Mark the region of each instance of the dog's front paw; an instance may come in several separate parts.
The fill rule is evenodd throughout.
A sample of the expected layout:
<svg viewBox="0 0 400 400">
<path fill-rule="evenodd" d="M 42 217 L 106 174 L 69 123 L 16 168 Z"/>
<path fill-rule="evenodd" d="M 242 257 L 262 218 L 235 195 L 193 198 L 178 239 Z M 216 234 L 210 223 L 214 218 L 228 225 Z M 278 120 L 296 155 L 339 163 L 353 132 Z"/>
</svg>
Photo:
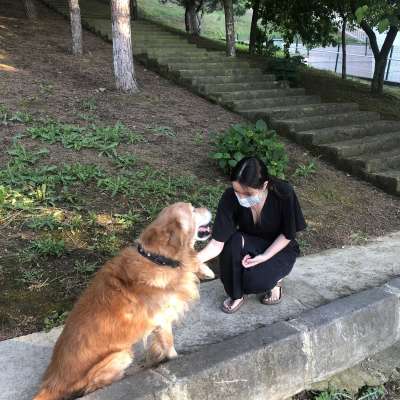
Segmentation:
<svg viewBox="0 0 400 400">
<path fill-rule="evenodd" d="M 202 263 L 201 265 L 200 263 L 198 274 L 199 278 L 204 280 L 207 279 L 213 279 L 215 278 L 215 274 L 214 273 L 206 264 Z"/>
<path fill-rule="evenodd" d="M 172 347 L 172 348 L 168 350 L 167 357 L 170 360 L 174 359 L 178 357 L 178 353 L 176 351 L 174 347 Z"/>
</svg>

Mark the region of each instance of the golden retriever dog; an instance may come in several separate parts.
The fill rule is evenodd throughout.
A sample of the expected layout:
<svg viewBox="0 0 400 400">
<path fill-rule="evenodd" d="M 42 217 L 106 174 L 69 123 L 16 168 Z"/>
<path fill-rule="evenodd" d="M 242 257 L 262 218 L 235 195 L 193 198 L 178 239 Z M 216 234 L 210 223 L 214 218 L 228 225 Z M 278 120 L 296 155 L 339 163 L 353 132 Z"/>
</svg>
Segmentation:
<svg viewBox="0 0 400 400">
<path fill-rule="evenodd" d="M 194 249 L 195 240 L 205 240 L 209 237 L 210 212 L 204 208 L 194 208 L 190 203 L 177 203 L 164 209 L 152 224 L 143 231 L 138 240 L 138 247 L 129 247 L 124 249 L 101 268 L 75 305 L 55 346 L 51 361 L 44 375 L 42 385 L 34 400 L 57 400 L 75 398 L 95 390 L 121 378 L 133 359 L 132 346 L 142 340 L 146 343 L 148 335 L 152 334 L 148 351 L 148 359 L 154 364 L 177 356 L 174 346 L 172 326 L 188 308 L 189 304 L 199 297 L 198 283 L 200 278 L 213 278 L 214 274 L 206 265 L 199 262 Z"/>
</svg>

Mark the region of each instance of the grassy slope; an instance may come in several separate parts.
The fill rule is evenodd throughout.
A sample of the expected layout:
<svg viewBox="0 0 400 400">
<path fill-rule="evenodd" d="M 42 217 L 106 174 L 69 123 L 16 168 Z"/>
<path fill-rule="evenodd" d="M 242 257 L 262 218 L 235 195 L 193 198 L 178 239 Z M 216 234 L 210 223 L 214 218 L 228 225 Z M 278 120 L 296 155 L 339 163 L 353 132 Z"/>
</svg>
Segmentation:
<svg viewBox="0 0 400 400">
<path fill-rule="evenodd" d="M 184 21 L 184 10 L 183 8 L 171 3 L 162 4 L 157 0 L 138 0 L 138 4 L 141 14 L 145 17 L 178 29 L 185 30 Z M 203 20 L 203 35 L 210 38 L 217 39 L 224 39 L 225 35 L 224 15 L 222 11 L 217 11 L 210 14 L 205 14 Z M 251 20 L 251 12 L 248 12 L 247 14 L 236 19 L 236 31 L 239 36 L 239 40 L 248 40 Z"/>
<path fill-rule="evenodd" d="M 185 30 L 184 21 L 184 9 L 172 3 L 161 4 L 159 0 L 138 0 L 138 5 L 142 16 L 181 30 Z M 224 39 L 225 35 L 224 14 L 222 10 L 208 14 L 204 14 L 203 20 L 202 35 L 209 38 L 216 39 Z M 244 16 L 235 18 L 235 29 L 240 41 L 249 41 L 252 12 L 250 10 Z M 359 41 L 348 37 L 347 44 L 359 44 Z M 270 37 L 277 38 L 282 37 L 279 33 L 272 32 Z M 337 37 L 338 42 L 341 42 L 341 36 L 338 32 Z"/>
</svg>

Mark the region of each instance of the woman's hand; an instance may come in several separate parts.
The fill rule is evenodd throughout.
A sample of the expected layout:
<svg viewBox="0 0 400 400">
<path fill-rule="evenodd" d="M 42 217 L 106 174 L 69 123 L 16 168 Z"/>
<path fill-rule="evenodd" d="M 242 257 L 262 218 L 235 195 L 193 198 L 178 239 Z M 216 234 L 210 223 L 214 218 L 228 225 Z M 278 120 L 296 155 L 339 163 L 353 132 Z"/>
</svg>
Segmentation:
<svg viewBox="0 0 400 400">
<path fill-rule="evenodd" d="M 242 260 L 242 264 L 244 268 L 250 268 L 255 266 L 268 260 L 269 257 L 263 254 L 253 257 L 249 256 L 251 255 L 246 255 Z"/>
</svg>

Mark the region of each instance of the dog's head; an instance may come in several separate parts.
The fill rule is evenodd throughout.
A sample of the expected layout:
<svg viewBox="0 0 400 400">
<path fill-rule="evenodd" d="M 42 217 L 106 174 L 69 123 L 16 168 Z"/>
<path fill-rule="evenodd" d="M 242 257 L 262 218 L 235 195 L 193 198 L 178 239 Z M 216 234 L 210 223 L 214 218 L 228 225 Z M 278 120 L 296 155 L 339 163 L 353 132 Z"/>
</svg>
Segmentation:
<svg viewBox="0 0 400 400">
<path fill-rule="evenodd" d="M 207 240 L 211 234 L 211 214 L 209 210 L 205 208 L 195 208 L 189 203 L 180 202 L 163 209 L 156 219 L 142 234 L 139 240 L 147 249 L 167 255 L 176 254 L 189 247 L 193 248 L 195 241 L 199 241 Z"/>
</svg>

